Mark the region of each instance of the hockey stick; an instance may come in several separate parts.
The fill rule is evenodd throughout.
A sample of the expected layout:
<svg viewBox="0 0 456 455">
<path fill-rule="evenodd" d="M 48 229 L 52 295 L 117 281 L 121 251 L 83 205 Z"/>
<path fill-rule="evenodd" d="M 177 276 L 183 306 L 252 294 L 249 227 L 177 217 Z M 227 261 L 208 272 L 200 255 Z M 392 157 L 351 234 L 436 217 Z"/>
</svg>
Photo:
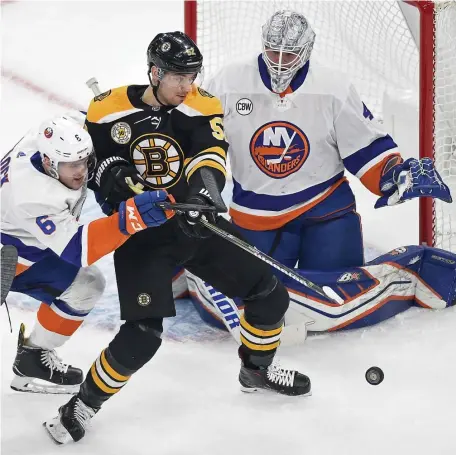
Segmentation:
<svg viewBox="0 0 456 455">
<path fill-rule="evenodd" d="M 94 77 L 93 77 L 86 81 L 86 83 L 87 87 L 92 90 L 93 94 L 96 96 L 100 95 L 102 93 L 98 85 L 98 82 L 96 78 Z"/>
<path fill-rule="evenodd" d="M 156 202 L 155 205 L 160 208 L 164 210 L 172 210 L 180 214 L 193 211 L 203 213 L 220 213 L 216 207 L 212 206 L 196 204 L 180 203 L 175 203 L 169 202 L 163 201 L 165 202 Z M 145 191 L 144 186 L 140 183 L 133 184 L 131 177 L 126 177 L 125 180 L 130 189 L 136 194 L 141 194 Z"/>
<path fill-rule="evenodd" d="M 171 210 L 175 211 L 179 213 L 183 213 L 189 211 L 196 211 L 202 213 L 220 213 L 216 207 L 204 205 L 183 203 L 158 202 L 154 204 L 164 210 Z"/>
<path fill-rule="evenodd" d="M 1 297 L 0 306 L 4 303 L 9 292 L 13 281 L 15 276 L 18 257 L 17 249 L 11 245 L 6 245 L 1 248 Z"/>
<path fill-rule="evenodd" d="M 249 244 L 209 222 L 203 216 L 198 219 L 199 223 L 216 234 L 273 267 L 311 290 L 334 303 L 341 305 L 345 302 L 337 293 L 327 286 L 321 287 L 298 274 L 292 269 L 285 266 L 276 260 Z M 173 210 L 179 213 L 185 211 L 177 207 L 175 203 L 166 202 L 155 204 L 165 210 Z M 131 179 L 128 183 L 129 187 L 137 194 L 141 194 L 143 190 L 132 184 Z M 197 205 L 189 204 L 189 211 L 199 211 Z"/>
<path fill-rule="evenodd" d="M 284 274 L 311 290 L 334 303 L 341 305 L 345 302 L 339 295 L 328 286 L 321 287 L 309 280 L 299 275 L 292 269 L 285 266 L 276 260 L 249 244 L 207 221 L 203 215 L 198 222 L 208 229 L 247 252 L 273 267 Z"/>
<path fill-rule="evenodd" d="M 282 153 L 280 157 L 276 159 L 271 159 L 267 160 L 267 164 L 277 164 L 281 163 L 281 162 L 286 154 L 287 154 L 289 148 L 296 134 L 296 132 L 294 132 L 291 138 L 289 143 L 285 148 Z"/>
</svg>

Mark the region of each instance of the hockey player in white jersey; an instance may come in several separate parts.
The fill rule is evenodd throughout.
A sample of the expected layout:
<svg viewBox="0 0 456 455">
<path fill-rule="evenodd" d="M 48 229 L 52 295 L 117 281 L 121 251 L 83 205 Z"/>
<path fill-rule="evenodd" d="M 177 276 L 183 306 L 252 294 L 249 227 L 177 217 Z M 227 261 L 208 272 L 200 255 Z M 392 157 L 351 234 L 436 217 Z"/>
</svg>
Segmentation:
<svg viewBox="0 0 456 455">
<path fill-rule="evenodd" d="M 1 161 L 1 245 L 13 245 L 18 251 L 18 262 L 11 290 L 28 295 L 42 302 L 37 313 L 37 320 L 29 338 L 24 339 L 24 325 L 20 329 L 17 355 L 13 366 L 14 378 L 10 386 L 18 391 L 49 393 L 76 393 L 84 378 L 80 369 L 64 364 L 54 350 L 65 342 L 76 331 L 102 294 L 105 286 L 105 280 L 98 268 L 92 264 L 121 245 L 133 234 L 150 226 L 158 226 L 167 220 L 168 215 L 153 203 L 167 199 L 166 191 L 147 192 L 126 201 L 116 214 L 81 225 L 77 223 L 86 197 L 88 177 L 95 164 L 95 157 L 91 138 L 83 128 L 84 117 L 79 121 L 66 115 L 46 121 L 35 131 L 28 132 Z"/>
<path fill-rule="evenodd" d="M 304 15 L 291 11 L 277 11 L 262 28 L 263 52 L 251 60 L 229 65 L 216 74 L 207 86 L 209 92 L 221 99 L 225 113 L 225 130 L 230 146 L 229 151 L 234 187 L 230 213 L 233 222 L 250 242 L 287 266 L 301 269 L 326 271 L 363 265 L 364 261 L 361 222 L 356 210 L 355 198 L 344 175 L 345 169 L 357 176 L 368 189 L 379 196 L 376 207 L 395 204 L 417 196 L 438 197 L 450 203 L 451 199 L 448 187 L 443 183 L 430 159 L 403 161 L 394 140 L 385 132 L 358 95 L 354 87 L 343 75 L 314 65 L 310 58 L 316 36 Z"/>
</svg>

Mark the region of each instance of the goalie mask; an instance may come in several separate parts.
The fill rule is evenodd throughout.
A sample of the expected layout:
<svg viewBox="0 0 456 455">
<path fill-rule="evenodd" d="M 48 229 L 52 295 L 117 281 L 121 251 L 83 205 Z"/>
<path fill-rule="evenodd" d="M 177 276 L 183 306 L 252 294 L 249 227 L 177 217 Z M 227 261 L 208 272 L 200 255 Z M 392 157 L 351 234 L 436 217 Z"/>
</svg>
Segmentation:
<svg viewBox="0 0 456 455">
<path fill-rule="evenodd" d="M 305 17 L 301 14 L 292 11 L 284 10 L 279 10 L 262 26 L 263 57 L 268 69 L 271 79 L 272 90 L 277 93 L 281 93 L 288 87 L 298 70 L 304 66 L 310 57 L 315 40 L 315 34 Z"/>
</svg>

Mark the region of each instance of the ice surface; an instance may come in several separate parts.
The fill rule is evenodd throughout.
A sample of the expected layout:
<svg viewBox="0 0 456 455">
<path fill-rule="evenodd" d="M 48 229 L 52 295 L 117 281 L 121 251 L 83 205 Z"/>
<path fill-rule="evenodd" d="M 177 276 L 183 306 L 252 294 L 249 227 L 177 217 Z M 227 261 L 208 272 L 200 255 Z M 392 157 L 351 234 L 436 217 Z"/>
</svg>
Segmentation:
<svg viewBox="0 0 456 455">
<path fill-rule="evenodd" d="M 237 375 L 239 368 L 235 344 L 227 334 L 204 325 L 187 300 L 177 302 L 178 317 L 167 321 L 165 341 L 159 352 L 95 418 L 91 430 L 80 443 L 59 447 L 53 444 L 40 424 L 55 414 L 66 397 L 22 394 L 9 389 L 18 327 L 21 320 L 31 327 L 37 302 L 13 294 L 10 304 L 14 333 L 10 336 L 4 307 L 0 311 L 0 327 L 2 335 L 1 386 L 1 454 L 8 455 L 98 454 L 223 455 L 243 454 L 381 455 L 388 454 L 443 455 L 456 453 L 456 443 L 453 434 L 456 404 L 454 389 L 456 338 L 456 309 L 434 312 L 415 308 L 385 323 L 369 329 L 337 334 L 311 336 L 303 346 L 280 349 L 280 362 L 309 374 L 313 383 L 313 397 L 300 399 L 269 395 L 245 395 L 238 391 Z M 145 2 L 7 2 L 1 7 L 2 69 L 17 76 L 15 83 L 2 76 L 0 113 L 2 154 L 8 151 L 28 128 L 45 117 L 67 110 L 62 104 L 86 105 L 91 96 L 84 84 L 89 77 L 96 75 L 102 88 L 133 83 L 147 83 L 145 72 L 145 48 L 157 31 L 183 29 L 181 1 Z M 86 370 L 111 339 L 119 323 L 116 290 L 111 256 L 98 262 L 107 277 L 107 290 L 87 322 L 59 352 L 65 360 Z M 376 198 L 355 182 L 354 187 L 364 222 L 364 237 L 370 256 L 407 243 L 417 243 L 413 203 L 374 212 L 371 208 Z M 385 372 L 385 381 L 376 387 L 367 384 L 363 373 L 372 365 L 380 366 Z M 86 221 L 102 215 L 97 205 L 89 198 L 81 221 Z M 38 93 L 17 83 L 20 78 L 48 91 L 53 96 Z"/>
</svg>

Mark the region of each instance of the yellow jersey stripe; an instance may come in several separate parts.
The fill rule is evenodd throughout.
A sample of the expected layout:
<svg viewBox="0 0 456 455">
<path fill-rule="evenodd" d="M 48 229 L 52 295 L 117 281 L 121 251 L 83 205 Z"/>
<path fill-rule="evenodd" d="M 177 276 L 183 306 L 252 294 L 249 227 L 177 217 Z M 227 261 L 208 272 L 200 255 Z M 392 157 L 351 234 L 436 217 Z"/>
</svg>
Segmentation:
<svg viewBox="0 0 456 455">
<path fill-rule="evenodd" d="M 209 96 L 204 96 L 200 93 L 195 85 L 194 85 L 192 90 L 185 99 L 182 104 L 189 107 L 198 114 L 205 116 L 218 115 L 223 115 L 223 110 L 222 105 L 219 99 L 214 96 L 207 94 Z M 182 110 L 184 114 L 187 113 L 184 107 Z M 175 109 L 179 110 L 179 106 Z"/>
<path fill-rule="evenodd" d="M 87 113 L 87 120 L 92 123 L 97 123 L 101 120 L 109 115 L 125 111 L 129 111 L 136 108 L 132 105 L 128 97 L 127 93 L 128 85 L 111 90 L 111 93 L 100 101 L 96 101 L 95 97 L 90 104 Z"/>
<path fill-rule="evenodd" d="M 187 177 L 187 181 L 188 181 L 195 171 L 200 168 L 205 166 L 214 168 L 219 170 L 225 177 L 226 175 L 226 169 L 221 165 L 219 163 L 212 160 L 207 159 L 200 162 L 196 165 L 188 172 Z"/>
<path fill-rule="evenodd" d="M 223 148 L 218 146 L 214 146 L 207 149 L 203 150 L 196 154 L 193 158 L 198 157 L 203 154 L 208 153 L 215 153 L 219 155 L 226 160 L 226 152 Z"/>
</svg>

